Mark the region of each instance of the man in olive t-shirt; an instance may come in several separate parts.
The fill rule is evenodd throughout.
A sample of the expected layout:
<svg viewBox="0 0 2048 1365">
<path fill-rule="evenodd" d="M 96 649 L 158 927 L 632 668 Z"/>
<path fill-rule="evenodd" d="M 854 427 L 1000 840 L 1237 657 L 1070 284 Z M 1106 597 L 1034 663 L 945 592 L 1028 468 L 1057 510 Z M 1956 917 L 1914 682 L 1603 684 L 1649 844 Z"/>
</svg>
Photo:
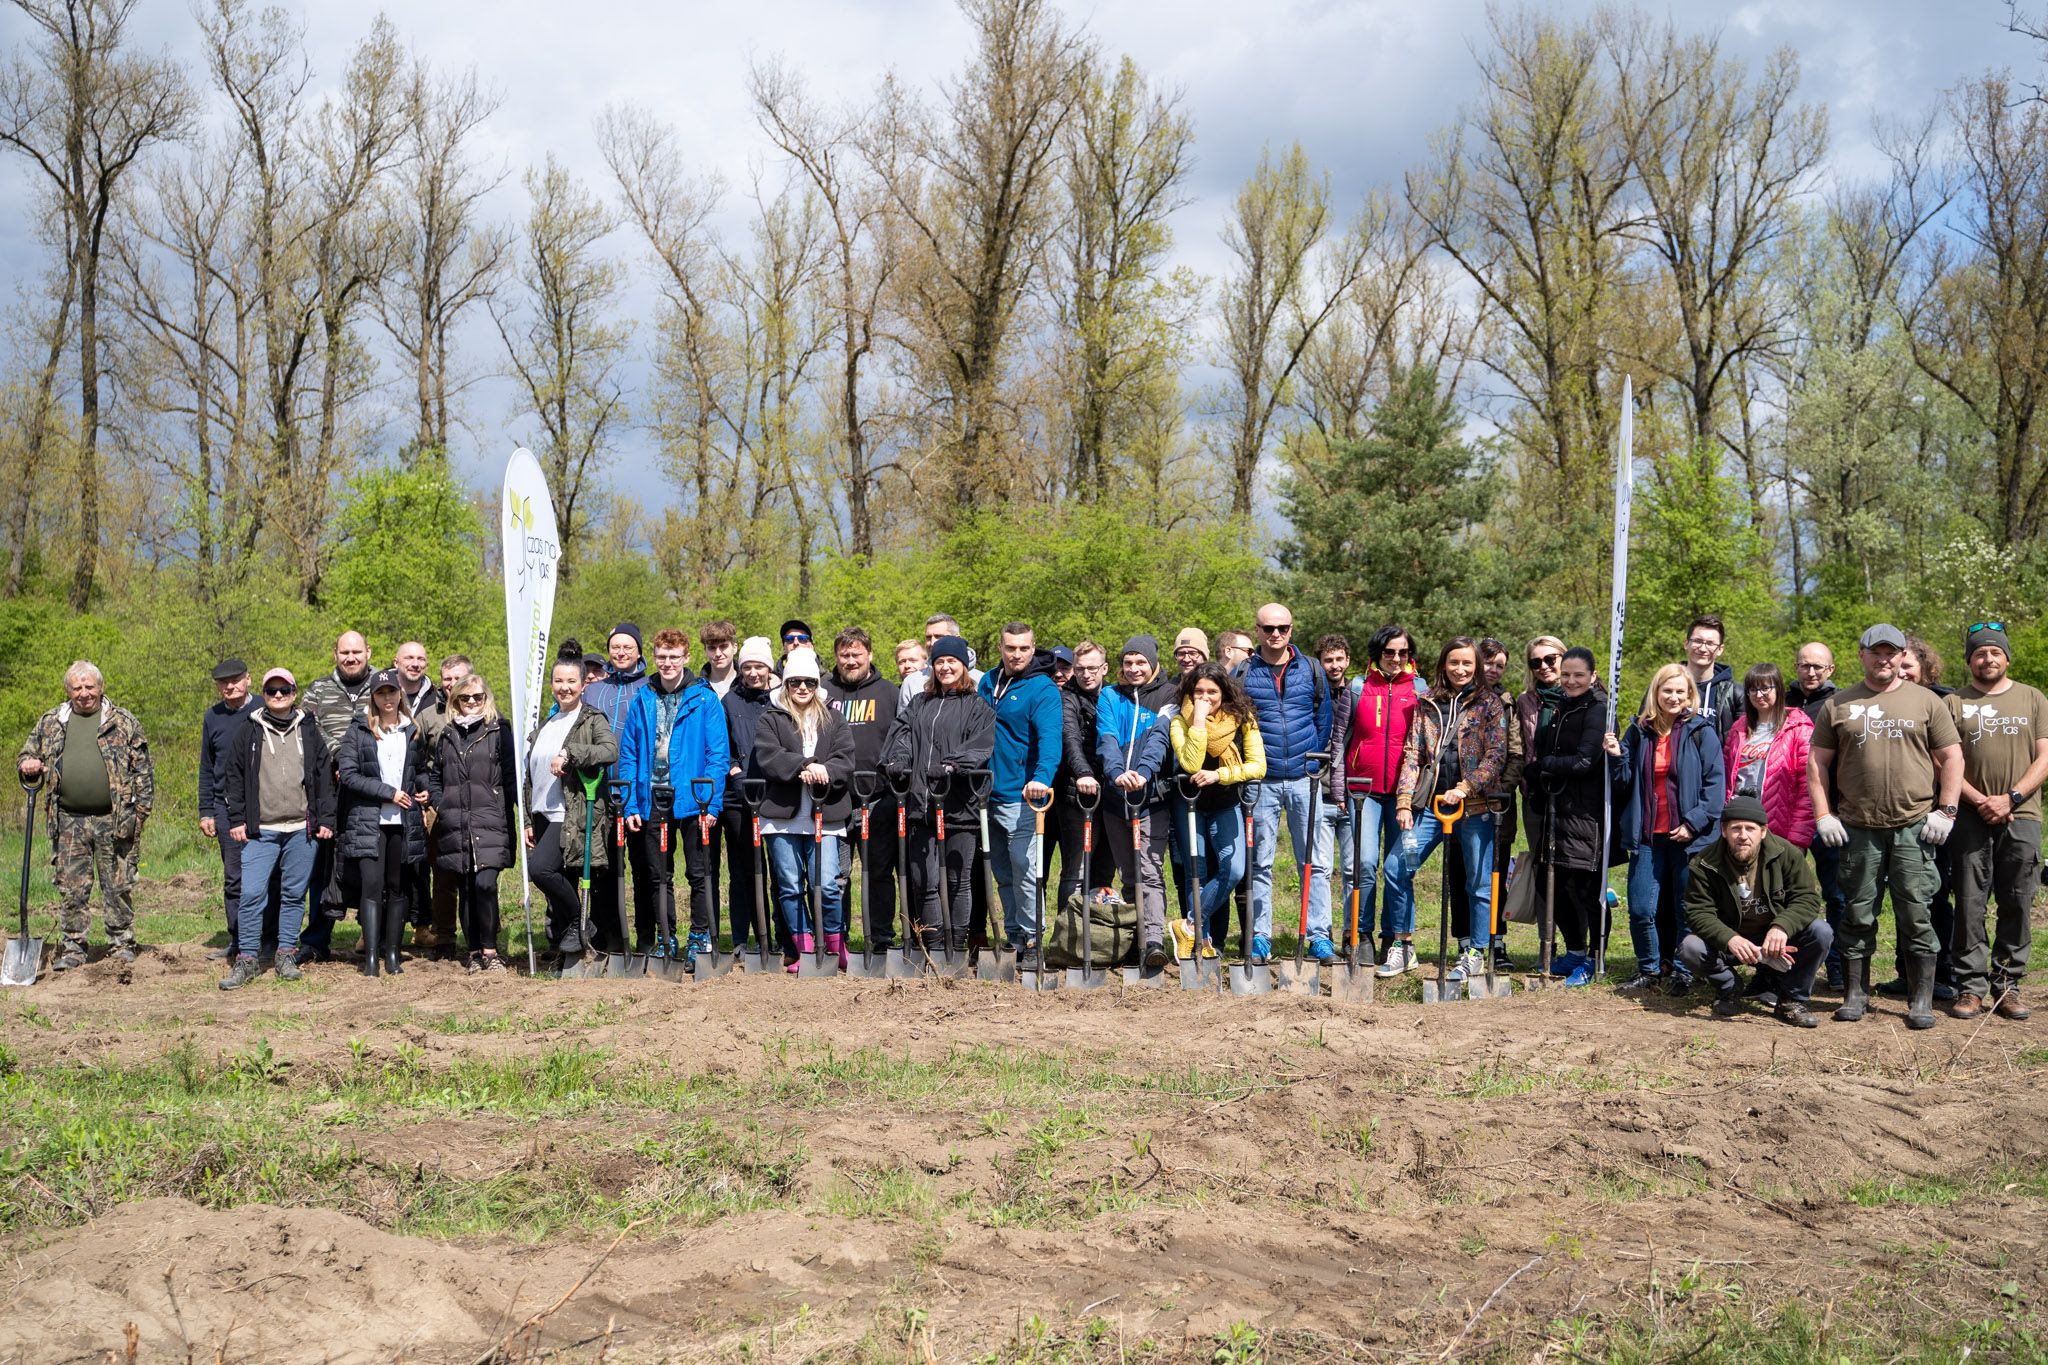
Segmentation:
<svg viewBox="0 0 2048 1365">
<path fill-rule="evenodd" d="M 1947 699 L 1957 721 L 1964 761 L 1963 804 L 1953 845 L 1957 918 L 1955 953 L 1958 995 L 1949 1012 L 1962 1020 L 1978 1017 L 1988 999 L 1999 1015 L 2018 1020 L 2031 1015 L 2018 996 L 2031 945 L 2030 902 L 2039 880 L 2043 783 L 2048 780 L 2048 696 L 2007 676 L 2011 648 L 2001 623 L 1979 623 L 1966 636 L 1966 657 L 1973 684 Z M 1987 912 L 1993 895 L 1998 905 L 1994 941 L 1987 943 Z"/>
<path fill-rule="evenodd" d="M 1819 842 L 1843 849 L 1840 873 L 1846 904 L 1843 935 L 1844 1001 L 1833 1017 L 1846 1023 L 1861 1019 L 1868 1008 L 1869 960 L 1875 947 L 1878 903 L 1888 885 L 1905 958 L 1911 1029 L 1934 1026 L 1931 1002 L 1938 946 L 1929 911 L 1939 880 L 1934 851 L 1954 829 L 1963 762 L 1954 719 L 1945 703 L 1924 687 L 1904 681 L 1895 665 L 1906 639 L 1894 625 L 1882 624 L 1866 629 L 1858 643 L 1863 681 L 1829 695 L 1815 718 L 1808 778 Z M 1827 776 L 1832 766 L 1835 788 L 1832 805 Z"/>
</svg>

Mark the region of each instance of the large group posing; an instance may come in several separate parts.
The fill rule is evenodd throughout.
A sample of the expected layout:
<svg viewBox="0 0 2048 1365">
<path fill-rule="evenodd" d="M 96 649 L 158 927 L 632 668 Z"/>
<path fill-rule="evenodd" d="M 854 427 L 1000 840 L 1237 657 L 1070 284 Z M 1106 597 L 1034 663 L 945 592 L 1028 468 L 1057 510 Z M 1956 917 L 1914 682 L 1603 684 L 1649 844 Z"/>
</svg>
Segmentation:
<svg viewBox="0 0 2048 1365">
<path fill-rule="evenodd" d="M 229 967 L 223 990 L 334 958 L 333 926 L 353 908 L 361 924 L 363 973 L 399 972 L 407 927 L 412 954 L 461 955 L 470 972 L 504 972 L 497 878 L 520 862 L 543 901 L 551 966 L 624 951 L 684 962 L 721 952 L 846 961 L 851 947 L 972 957 L 1000 946 L 1038 969 L 1048 907 L 1120 894 L 1137 909 L 1136 969 L 1227 954 L 1233 904 L 1246 965 L 1273 955 L 1275 869 L 1283 820 L 1304 881 L 1297 950 L 1320 964 L 1364 945 L 1382 978 L 1416 971 L 1417 875 L 1441 844 L 1450 948 L 1434 966 L 1446 983 L 1507 970 L 1509 920 L 1541 924 L 1535 967 L 1564 988 L 1590 985 L 1608 926 L 1607 868 L 1624 863 L 1636 973 L 1622 989 L 1683 994 L 1704 977 L 1723 1016 L 1753 998 L 1789 1025 L 1815 1027 L 1810 997 L 1823 968 L 1845 1023 L 1866 1015 L 1881 903 L 1889 895 L 1898 930 L 1898 981 L 1909 1027 L 1932 1027 L 1937 998 L 1955 1015 L 2020 1018 L 2048 763 L 2048 697 L 2007 675 L 2012 649 L 2000 622 L 1968 628 L 1966 686 L 1943 688 L 1939 654 L 1885 623 L 1861 634 L 1858 682 L 1837 689 L 1826 645 L 1803 645 L 1792 682 L 1768 662 L 1733 678 L 1720 619 L 1704 615 L 1616 726 L 1591 652 L 1544 634 L 1527 645 L 1525 687 L 1509 690 L 1510 650 L 1494 638 L 1453 637 L 1428 661 L 1398 624 L 1374 632 L 1359 673 L 1340 634 L 1301 648 L 1286 606 L 1260 607 L 1252 631 L 1181 629 L 1165 661 L 1153 636 L 1045 647 L 1027 622 L 1004 624 L 987 673 L 949 615 L 893 648 L 894 680 L 881 675 L 869 633 L 849 626 L 823 645 L 801 619 L 783 623 L 777 643 L 716 620 L 700 629 L 701 673 L 682 629 L 613 628 L 600 656 L 567 641 L 550 668 L 542 718 L 520 748 L 489 684 L 457 653 L 430 679 L 425 645 L 405 642 L 381 671 L 359 632 L 337 639 L 332 670 L 302 688 L 290 670 L 221 663 L 201 735 L 200 826 L 221 848 Z M 24 784 L 48 782 L 64 971 L 87 962 L 88 907 L 98 879 L 110 953 L 131 960 L 137 848 L 156 793 L 147 743 L 133 716 L 106 700 L 100 671 L 81 661 L 65 675 L 66 701 L 39 719 L 17 759 Z M 862 855 L 858 924 L 849 924 L 856 852 Z M 1530 853 L 1507 866 L 1520 814 Z"/>
</svg>

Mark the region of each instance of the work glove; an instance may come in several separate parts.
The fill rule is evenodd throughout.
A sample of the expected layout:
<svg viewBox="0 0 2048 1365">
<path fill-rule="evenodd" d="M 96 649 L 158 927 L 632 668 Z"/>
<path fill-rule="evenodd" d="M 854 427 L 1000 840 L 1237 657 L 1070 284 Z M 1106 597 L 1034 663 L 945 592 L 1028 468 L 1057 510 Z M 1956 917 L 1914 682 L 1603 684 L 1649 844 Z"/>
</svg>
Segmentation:
<svg viewBox="0 0 2048 1365">
<path fill-rule="evenodd" d="M 1844 846 L 1848 839 L 1847 830 L 1838 817 L 1831 815 L 1819 818 L 1816 824 L 1816 836 L 1820 842 L 1830 847 L 1837 848 Z"/>
<path fill-rule="evenodd" d="M 1954 818 L 1938 810 L 1933 810 L 1927 815 L 1920 837 L 1923 842 L 1931 846 L 1940 846 L 1946 841 L 1953 829 L 1955 822 Z"/>
</svg>

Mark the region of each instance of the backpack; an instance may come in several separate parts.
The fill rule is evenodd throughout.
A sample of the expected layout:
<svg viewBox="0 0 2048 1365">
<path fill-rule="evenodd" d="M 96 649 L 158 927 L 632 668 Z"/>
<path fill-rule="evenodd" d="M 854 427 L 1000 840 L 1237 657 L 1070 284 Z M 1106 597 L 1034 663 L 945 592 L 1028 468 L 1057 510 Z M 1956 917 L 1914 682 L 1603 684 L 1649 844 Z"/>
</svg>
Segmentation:
<svg viewBox="0 0 2048 1365">
<path fill-rule="evenodd" d="M 1105 970 L 1137 960 L 1139 919 L 1138 908 L 1106 887 L 1074 893 L 1061 907 L 1041 944 L 1046 967 L 1054 969 L 1079 968 L 1083 965 L 1083 914 L 1092 919 L 1092 940 L 1089 946 L 1090 966 Z"/>
</svg>

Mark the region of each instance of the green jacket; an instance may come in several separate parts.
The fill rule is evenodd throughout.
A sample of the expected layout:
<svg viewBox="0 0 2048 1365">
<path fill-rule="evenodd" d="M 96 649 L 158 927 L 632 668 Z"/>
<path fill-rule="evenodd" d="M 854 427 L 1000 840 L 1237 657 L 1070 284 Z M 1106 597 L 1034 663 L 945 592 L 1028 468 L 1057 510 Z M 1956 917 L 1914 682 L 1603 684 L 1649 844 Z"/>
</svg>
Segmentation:
<svg viewBox="0 0 2048 1365">
<path fill-rule="evenodd" d="M 585 800 L 581 777 L 597 774 L 596 797 L 591 810 L 590 867 L 604 868 L 616 837 L 615 816 L 602 774 L 619 758 L 618 741 L 607 718 L 593 706 L 584 705 L 570 727 L 561 750 L 568 760 L 563 782 L 562 856 L 565 875 L 582 868 Z M 532 819 L 532 796 L 530 774 L 521 774 L 528 818 Z M 548 722 L 546 716 L 527 737 L 526 752 L 530 755 L 540 729 Z"/>
<path fill-rule="evenodd" d="M 152 811 L 154 798 L 153 764 L 142 727 L 132 714 L 103 698 L 100 706 L 99 753 L 106 765 L 113 811 L 119 823 L 137 833 Z M 56 775 L 61 768 L 66 734 L 73 709 L 68 701 L 41 715 L 17 756 L 17 766 L 22 759 L 37 758 L 50 772 L 45 786 L 49 808 L 54 813 L 57 786 Z"/>
<path fill-rule="evenodd" d="M 1822 915 L 1823 905 L 1816 876 L 1802 851 L 1779 835 L 1767 834 L 1755 860 L 1753 893 L 1745 917 L 1737 889 L 1734 860 L 1723 837 L 1692 859 L 1684 906 L 1688 927 L 1716 950 L 1726 950 L 1732 938 L 1738 934 L 1757 944 L 1773 926 L 1793 937 Z"/>
</svg>

